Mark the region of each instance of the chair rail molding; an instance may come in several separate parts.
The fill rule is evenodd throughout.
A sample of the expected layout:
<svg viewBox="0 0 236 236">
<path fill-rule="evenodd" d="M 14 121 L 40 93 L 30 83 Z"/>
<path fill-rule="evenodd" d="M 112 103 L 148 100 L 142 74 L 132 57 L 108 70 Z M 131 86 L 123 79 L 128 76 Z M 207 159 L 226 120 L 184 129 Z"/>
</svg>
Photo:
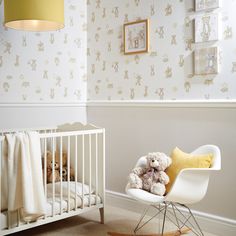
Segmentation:
<svg viewBox="0 0 236 236">
<path fill-rule="evenodd" d="M 33 103 L 0 103 L 0 108 L 9 107 L 41 107 L 86 107 L 87 105 L 87 103 L 85 102 L 69 102 L 63 103 L 58 102 L 52 103 L 44 102 L 46 103 L 37 103 L 31 102 Z"/>
<path fill-rule="evenodd" d="M 15 102 L 13 103 L 9 102 L 3 103 L 0 102 L 0 107 L 146 107 L 181 108 L 192 108 L 196 107 L 203 108 L 236 108 L 236 100 L 87 100 L 89 101 L 73 102 L 44 102 L 40 103 L 34 102 L 19 103 Z"/>
<path fill-rule="evenodd" d="M 88 100 L 87 102 L 87 106 L 90 107 L 148 107 L 179 108 L 192 108 L 196 107 L 203 108 L 236 108 L 236 100 L 221 100 L 215 99 L 217 100 Z"/>
</svg>

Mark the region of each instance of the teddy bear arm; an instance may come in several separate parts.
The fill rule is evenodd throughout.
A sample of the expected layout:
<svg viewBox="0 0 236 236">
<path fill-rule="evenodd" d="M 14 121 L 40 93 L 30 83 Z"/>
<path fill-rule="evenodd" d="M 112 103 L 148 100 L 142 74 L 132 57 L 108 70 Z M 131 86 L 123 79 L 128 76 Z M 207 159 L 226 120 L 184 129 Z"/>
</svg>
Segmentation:
<svg viewBox="0 0 236 236">
<path fill-rule="evenodd" d="M 130 173 L 128 177 L 128 182 L 131 188 L 142 188 L 142 179 L 137 175 L 133 173 Z"/>
<path fill-rule="evenodd" d="M 54 170 L 54 177 L 52 171 L 52 170 L 48 172 L 47 173 L 47 183 L 52 183 L 54 179 L 54 182 L 56 182 L 60 181 L 60 174 L 58 170 Z"/>
<path fill-rule="evenodd" d="M 160 172 L 159 181 L 164 184 L 165 184 L 165 185 L 169 183 L 169 176 L 163 171 Z"/>
<path fill-rule="evenodd" d="M 143 175 L 146 171 L 146 168 L 138 167 L 137 167 L 133 169 L 132 172 L 133 173 L 138 175 L 139 176 Z"/>
</svg>

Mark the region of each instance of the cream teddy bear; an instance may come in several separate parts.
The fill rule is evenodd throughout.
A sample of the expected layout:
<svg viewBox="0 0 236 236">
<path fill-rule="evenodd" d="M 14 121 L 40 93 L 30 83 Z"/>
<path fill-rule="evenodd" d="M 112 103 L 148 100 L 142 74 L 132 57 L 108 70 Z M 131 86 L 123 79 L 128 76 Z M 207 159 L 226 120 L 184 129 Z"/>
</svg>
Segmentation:
<svg viewBox="0 0 236 236">
<path fill-rule="evenodd" d="M 52 183 L 53 181 L 56 182 L 60 181 L 60 156 L 59 152 L 55 152 L 54 167 L 53 164 L 53 155 L 51 151 L 47 151 L 47 161 L 46 165 L 47 171 L 47 183 Z M 64 152 L 63 151 L 62 158 L 62 166 L 66 165 L 67 161 L 67 154 Z M 54 179 L 53 176 L 53 168 L 54 170 Z M 44 165 L 44 160 L 43 163 Z M 43 172 L 44 174 L 44 171 Z"/>
<path fill-rule="evenodd" d="M 147 159 L 147 163 L 146 167 L 142 168 L 143 167 L 137 167 L 133 169 L 129 176 L 128 181 L 130 188 L 136 188 L 145 190 L 157 195 L 162 196 L 164 195 L 166 190 L 165 185 L 169 183 L 169 179 L 168 175 L 164 172 L 166 168 L 170 166 L 172 162 L 171 158 L 166 155 L 166 154 L 159 152 L 155 152 L 153 153 L 149 153 L 146 158 Z"/>
</svg>

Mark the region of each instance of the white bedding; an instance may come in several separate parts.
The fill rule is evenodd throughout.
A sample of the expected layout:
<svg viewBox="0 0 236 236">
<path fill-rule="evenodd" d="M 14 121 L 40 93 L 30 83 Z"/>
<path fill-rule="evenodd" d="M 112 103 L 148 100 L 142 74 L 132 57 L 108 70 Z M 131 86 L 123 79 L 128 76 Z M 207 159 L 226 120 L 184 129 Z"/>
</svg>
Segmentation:
<svg viewBox="0 0 236 236">
<path fill-rule="evenodd" d="M 61 213 L 61 205 L 62 207 L 62 212 L 67 212 L 69 203 L 68 198 L 68 183 L 66 182 L 62 182 L 62 202 L 60 202 L 60 191 L 61 189 L 60 182 L 56 182 L 58 183 L 55 183 L 55 193 L 54 198 L 55 200 L 53 205 L 53 199 L 52 184 L 47 184 L 47 195 L 46 212 L 46 216 L 50 216 L 57 215 Z M 75 208 L 76 204 L 75 197 L 76 195 L 77 201 L 77 208 L 82 208 L 82 185 L 79 181 L 75 184 L 75 182 L 70 182 L 70 210 L 76 209 Z M 83 202 L 84 207 L 91 205 L 99 204 L 102 203 L 102 199 L 97 195 L 97 199 L 93 189 L 92 187 L 91 190 L 91 198 L 89 198 L 89 186 L 84 184 L 84 204 Z M 6 211 L 2 212 L 1 213 L 0 219 L 1 221 L 1 229 L 3 229 L 7 227 L 7 215 Z M 17 218 L 17 216 L 14 212 L 11 217 L 12 225 L 12 227 L 16 226 Z M 76 190 L 77 194 L 75 194 L 75 186 L 76 184 Z"/>
<path fill-rule="evenodd" d="M 48 217 L 53 216 L 53 200 L 52 198 L 48 198 L 47 200 L 46 215 Z M 0 214 L 1 228 L 2 229 L 8 228 L 7 227 L 7 212 L 5 211 Z M 55 198 L 54 207 L 54 215 L 56 215 L 60 214 L 61 211 L 60 198 L 56 197 L 58 198 Z M 97 203 L 96 200 L 96 195 L 92 194 L 91 197 L 91 205 L 93 205 L 102 203 L 101 197 L 97 196 Z M 68 208 L 68 200 L 64 198 L 62 201 L 62 212 L 67 212 Z M 17 225 L 17 214 L 15 213 L 13 213 L 11 217 L 12 224 L 12 227 L 16 227 Z M 89 195 L 84 195 L 84 207 L 90 206 L 89 205 Z M 70 210 L 74 210 L 75 208 L 75 200 L 74 198 L 70 198 Z M 77 208 L 82 208 L 82 202 L 80 197 L 77 197 Z"/>
</svg>

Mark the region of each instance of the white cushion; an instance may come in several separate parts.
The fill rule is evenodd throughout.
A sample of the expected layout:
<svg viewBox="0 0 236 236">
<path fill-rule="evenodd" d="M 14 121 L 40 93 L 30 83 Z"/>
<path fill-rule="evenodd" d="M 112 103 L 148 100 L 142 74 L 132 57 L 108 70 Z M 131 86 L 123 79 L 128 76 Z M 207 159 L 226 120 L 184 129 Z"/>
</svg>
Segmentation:
<svg viewBox="0 0 236 236">
<path fill-rule="evenodd" d="M 129 185 L 127 185 L 126 189 L 126 193 L 133 198 L 137 200 L 146 204 L 153 205 L 158 204 L 164 201 L 165 197 L 166 196 L 159 196 L 151 193 L 147 191 L 141 189 L 129 188 Z"/>
</svg>

